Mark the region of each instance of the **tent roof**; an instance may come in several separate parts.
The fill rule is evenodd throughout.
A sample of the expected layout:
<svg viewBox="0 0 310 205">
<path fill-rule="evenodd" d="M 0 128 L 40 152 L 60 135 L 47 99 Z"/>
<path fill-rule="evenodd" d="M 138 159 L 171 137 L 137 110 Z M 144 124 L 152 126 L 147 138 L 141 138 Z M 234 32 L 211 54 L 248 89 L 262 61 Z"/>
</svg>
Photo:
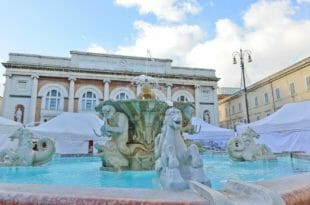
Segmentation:
<svg viewBox="0 0 310 205">
<path fill-rule="evenodd" d="M 3 117 L 0 117 L 0 125 L 3 126 L 12 126 L 21 127 L 24 126 L 20 123 Z"/>
<path fill-rule="evenodd" d="M 191 120 L 192 124 L 195 125 L 199 126 L 201 127 L 201 131 L 214 132 L 214 131 L 221 132 L 230 132 L 233 130 L 218 127 L 213 125 L 209 124 L 201 119 L 202 118 L 194 117 Z"/>
<path fill-rule="evenodd" d="M 229 129 L 221 128 L 207 123 L 200 118 L 196 117 L 194 117 L 191 119 L 192 125 L 197 126 L 198 130 L 200 126 L 200 132 L 192 135 L 186 134 L 185 135 L 186 138 L 193 139 L 203 139 L 209 137 L 232 137 L 234 134 L 233 130 Z"/>
<path fill-rule="evenodd" d="M 249 124 L 242 125 L 236 126 L 239 133 L 243 132 L 248 127 L 253 128 L 256 132 L 261 133 L 265 133 L 277 131 L 296 130 L 310 130 L 310 100 L 302 102 L 294 103 L 290 103 L 285 105 L 277 111 L 269 116 L 263 119 L 254 122 Z"/>
<path fill-rule="evenodd" d="M 47 122 L 36 127 L 30 128 L 35 132 L 40 132 L 53 133 L 66 134 L 83 136 L 87 137 L 94 136 L 94 134 L 93 130 L 94 130 L 98 133 L 100 133 L 100 129 L 101 127 L 104 123 L 104 121 L 94 114 L 88 113 L 76 113 L 64 112 Z"/>
</svg>

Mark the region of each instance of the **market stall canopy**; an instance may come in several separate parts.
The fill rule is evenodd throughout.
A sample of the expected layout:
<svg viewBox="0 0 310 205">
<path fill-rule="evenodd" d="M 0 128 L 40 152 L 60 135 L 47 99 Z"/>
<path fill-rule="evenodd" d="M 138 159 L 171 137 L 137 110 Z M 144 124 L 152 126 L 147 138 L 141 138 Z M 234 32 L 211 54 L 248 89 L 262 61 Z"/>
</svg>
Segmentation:
<svg viewBox="0 0 310 205">
<path fill-rule="evenodd" d="M 13 141 L 10 140 L 9 137 L 10 136 L 18 129 L 23 127 L 24 126 L 20 123 L 3 117 L 0 117 L 0 151 L 4 149 L 8 149 L 12 148 L 12 149 L 16 148 L 17 144 L 17 140 Z"/>
<path fill-rule="evenodd" d="M 206 147 L 212 149 L 218 150 L 222 150 L 222 151 L 226 149 L 226 143 L 230 138 L 234 136 L 234 130 L 222 128 L 209 124 L 201 119 L 202 118 L 193 117 L 191 120 L 193 127 L 194 125 L 198 131 L 199 129 L 199 132 L 191 135 L 187 133 L 184 133 L 184 137 L 187 139 L 190 139 L 198 142 L 202 144 Z"/>
<path fill-rule="evenodd" d="M 28 128 L 31 129 L 35 137 L 40 138 L 44 137 L 48 137 L 55 141 L 56 147 L 56 153 L 65 154 L 73 154 L 88 153 L 89 140 L 90 141 L 101 143 L 106 140 L 102 137 L 97 137 L 94 131 L 100 135 L 100 129 L 104 122 L 104 121 L 94 114 L 88 113 L 78 113 L 64 112 L 53 119 L 36 127 Z"/>
<path fill-rule="evenodd" d="M 239 135 L 243 132 L 249 127 L 256 131 L 260 136 L 258 142 L 263 143 L 267 145 L 271 148 L 273 152 L 294 151 L 299 151 L 310 152 L 310 100 L 307 101 L 287 104 L 274 113 L 267 117 L 258 121 L 249 124 L 241 125 L 237 126 L 237 131 Z"/>
</svg>

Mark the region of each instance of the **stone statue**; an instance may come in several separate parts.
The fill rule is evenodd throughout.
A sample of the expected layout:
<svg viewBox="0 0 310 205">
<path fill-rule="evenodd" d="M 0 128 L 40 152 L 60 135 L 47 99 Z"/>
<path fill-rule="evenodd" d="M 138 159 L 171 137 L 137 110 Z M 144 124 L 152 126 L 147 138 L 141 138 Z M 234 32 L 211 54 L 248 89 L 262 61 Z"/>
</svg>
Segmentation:
<svg viewBox="0 0 310 205">
<path fill-rule="evenodd" d="M 182 190 L 188 188 L 188 180 L 198 181 L 199 182 L 210 186 L 210 180 L 206 176 L 203 169 L 203 162 L 199 154 L 197 146 L 193 144 L 187 147 L 181 135 L 182 121 L 182 115 L 180 110 L 175 108 L 169 108 L 166 112 L 162 128 L 162 132 L 156 137 L 155 144 L 155 169 L 158 174 L 160 178 L 160 182 L 164 189 L 169 189 Z"/>
<path fill-rule="evenodd" d="M 18 108 L 15 113 L 15 117 L 17 122 L 22 122 L 22 116 L 23 114 L 20 108 Z"/>
<path fill-rule="evenodd" d="M 0 166 L 33 166 L 40 165 L 46 163 L 51 160 L 55 152 L 55 146 L 53 141 L 47 138 L 40 139 L 35 143 L 32 138 L 32 133 L 28 129 L 20 128 L 14 132 L 12 136 L 10 136 L 11 140 L 18 139 L 18 144 L 16 150 L 4 150 L 0 152 Z"/>
<path fill-rule="evenodd" d="M 106 122 L 101 128 L 101 136 L 109 137 L 110 139 L 103 145 L 95 144 L 95 147 L 98 151 L 98 155 L 102 158 L 102 169 L 114 170 L 127 169 L 131 168 L 135 169 L 130 162 L 131 162 L 132 158 L 138 159 L 140 154 L 147 152 L 147 149 L 141 144 L 136 143 L 134 144 L 128 144 L 128 118 L 124 113 L 120 112 L 116 112 L 116 109 L 111 105 L 104 105 L 102 108 L 102 113 L 106 121 Z"/>
<path fill-rule="evenodd" d="M 201 127 L 197 126 L 195 126 L 191 123 L 191 119 L 195 116 L 195 108 L 193 104 L 189 102 L 183 103 L 185 102 L 174 102 L 173 105 L 175 107 L 181 111 L 182 113 L 182 132 L 185 132 L 191 134 L 196 134 L 200 132 Z"/>
<path fill-rule="evenodd" d="M 275 155 L 272 152 L 269 147 L 268 147 L 264 144 L 256 144 L 254 140 L 254 138 L 259 138 L 259 134 L 254 131 L 253 129 L 249 128 L 240 136 L 242 137 L 238 138 L 232 138 L 228 143 L 228 153 L 230 158 L 237 161 L 244 161 L 265 160 L 269 160 L 276 159 Z"/>
</svg>

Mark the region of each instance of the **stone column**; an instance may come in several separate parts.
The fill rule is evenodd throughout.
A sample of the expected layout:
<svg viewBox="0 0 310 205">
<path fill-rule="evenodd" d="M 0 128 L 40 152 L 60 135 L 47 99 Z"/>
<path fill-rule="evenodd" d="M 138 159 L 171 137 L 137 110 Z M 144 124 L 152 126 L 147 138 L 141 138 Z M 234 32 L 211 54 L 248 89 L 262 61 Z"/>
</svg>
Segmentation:
<svg viewBox="0 0 310 205">
<path fill-rule="evenodd" d="M 111 99 L 110 98 L 110 90 L 109 85 L 111 82 L 111 80 L 109 79 L 105 79 L 103 80 L 104 86 L 104 101 Z"/>
<path fill-rule="evenodd" d="M 166 97 L 167 101 L 172 101 L 172 90 L 171 92 L 172 84 L 170 83 L 166 83 Z"/>
<path fill-rule="evenodd" d="M 4 74 L 5 78 L 6 77 L 4 93 L 3 99 L 2 110 L 2 116 L 8 118 L 9 118 L 9 110 L 10 98 L 12 82 L 12 74 Z"/>
<path fill-rule="evenodd" d="M 76 78 L 74 77 L 70 77 L 68 78 L 70 82 L 69 91 L 68 107 L 68 112 L 74 112 L 74 100 L 75 86 L 75 82 Z"/>
<path fill-rule="evenodd" d="M 39 76 L 37 75 L 32 75 L 31 78 L 33 79 L 32 84 L 32 88 L 31 99 L 30 106 L 29 119 L 29 123 L 35 122 L 36 106 L 37 97 L 38 81 Z"/>
<path fill-rule="evenodd" d="M 217 89 L 216 87 L 212 87 L 212 88 L 214 95 L 214 118 L 213 116 L 214 121 L 213 121 L 215 125 L 218 125 L 219 123 L 219 117 L 218 104 Z"/>
<path fill-rule="evenodd" d="M 196 84 L 195 85 L 195 107 L 196 117 L 202 117 L 199 115 L 200 109 L 199 103 L 200 101 L 200 85 Z"/>
</svg>

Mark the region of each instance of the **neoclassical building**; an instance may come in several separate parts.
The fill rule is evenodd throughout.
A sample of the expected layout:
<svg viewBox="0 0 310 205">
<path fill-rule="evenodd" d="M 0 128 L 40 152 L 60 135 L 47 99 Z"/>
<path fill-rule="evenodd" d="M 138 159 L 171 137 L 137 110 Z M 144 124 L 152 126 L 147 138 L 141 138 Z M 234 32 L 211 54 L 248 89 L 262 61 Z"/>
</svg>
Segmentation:
<svg viewBox="0 0 310 205">
<path fill-rule="evenodd" d="M 310 100 L 310 56 L 288 67 L 253 84 L 247 88 L 247 94 L 250 122 L 254 122 L 267 116 L 276 111 L 287 103 Z M 237 123 L 246 122 L 246 118 L 245 99 L 243 90 L 240 90 L 232 95 L 223 99 L 219 100 L 219 119 L 221 127 L 233 128 Z"/>
<path fill-rule="evenodd" d="M 166 101 L 183 101 L 194 102 L 196 109 L 196 115 L 203 118 L 203 113 L 209 112 L 211 124 L 218 125 L 218 117 L 217 82 L 220 78 L 217 78 L 213 69 L 208 69 L 171 66 L 172 60 L 168 59 L 164 59 L 102 54 L 75 51 L 71 51 L 69 58 L 16 53 L 10 53 L 8 62 L 2 63 L 6 69 L 5 74 L 6 78 L 2 110 L 2 115 L 7 118 L 21 121 L 25 124 L 30 124 L 36 122 L 45 122 L 63 112 L 95 112 L 94 108 L 102 101 L 111 99 L 118 100 L 134 99 L 140 93 L 141 89 L 140 85 L 132 84 L 132 79 L 137 76 L 144 74 L 158 79 L 159 85 L 153 89 L 158 99 Z"/>
</svg>

